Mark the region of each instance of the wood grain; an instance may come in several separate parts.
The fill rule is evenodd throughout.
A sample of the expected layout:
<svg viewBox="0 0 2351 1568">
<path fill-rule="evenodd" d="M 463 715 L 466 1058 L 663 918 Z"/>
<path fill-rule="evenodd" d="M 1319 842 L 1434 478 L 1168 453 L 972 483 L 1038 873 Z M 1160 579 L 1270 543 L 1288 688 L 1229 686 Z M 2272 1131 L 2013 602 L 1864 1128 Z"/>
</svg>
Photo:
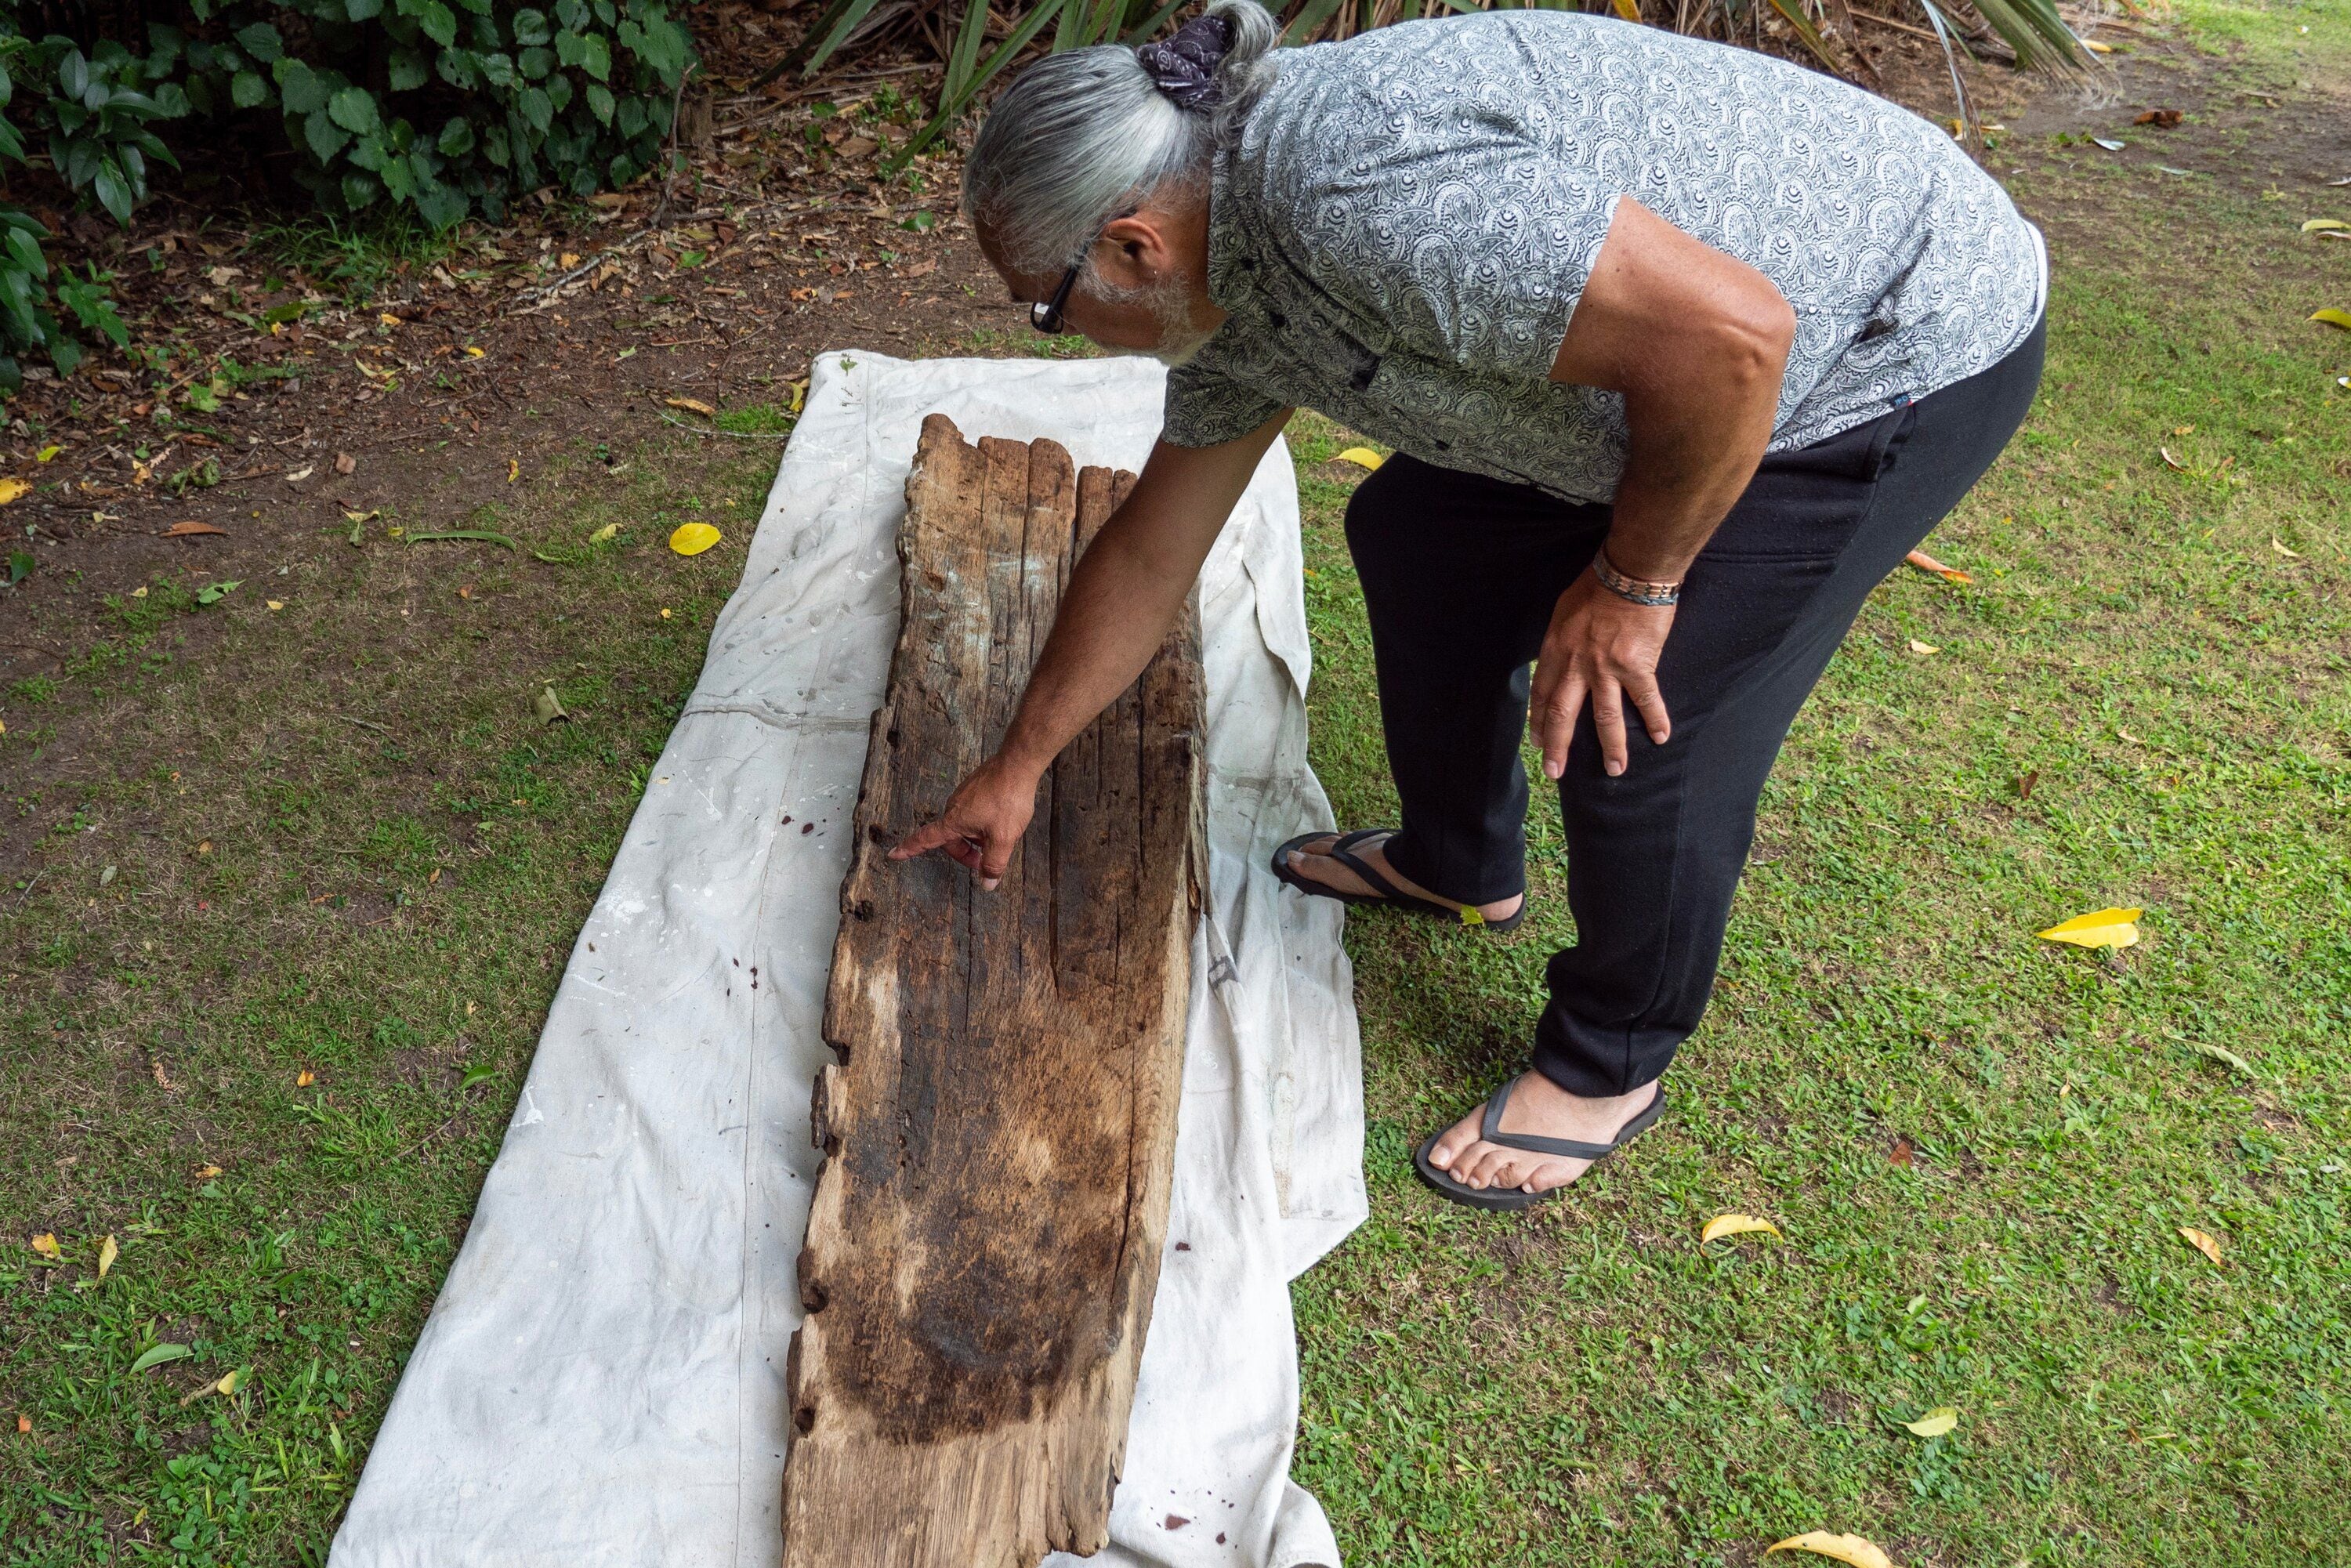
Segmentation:
<svg viewBox="0 0 2351 1568">
<path fill-rule="evenodd" d="M 823 1029 L 841 1059 L 816 1084 L 813 1134 L 825 1153 L 799 1270 L 806 1317 L 786 1369 L 794 1429 L 783 1482 L 787 1568 L 1031 1568 L 1050 1550 L 1091 1553 L 1103 1546 L 1165 1235 L 1182 1062 L 1200 837 L 1203 691 L 1196 619 L 1189 614 L 1137 683 L 1056 761 L 1017 860 L 994 894 L 942 856 L 892 863 L 888 845 L 935 812 L 1002 735 L 1079 552 L 1134 482 L 1130 475 L 1073 465 L 1059 445 L 984 439 L 974 448 L 942 414 L 925 420 L 900 539 L 904 618 L 884 706 L 874 716 Z"/>
</svg>

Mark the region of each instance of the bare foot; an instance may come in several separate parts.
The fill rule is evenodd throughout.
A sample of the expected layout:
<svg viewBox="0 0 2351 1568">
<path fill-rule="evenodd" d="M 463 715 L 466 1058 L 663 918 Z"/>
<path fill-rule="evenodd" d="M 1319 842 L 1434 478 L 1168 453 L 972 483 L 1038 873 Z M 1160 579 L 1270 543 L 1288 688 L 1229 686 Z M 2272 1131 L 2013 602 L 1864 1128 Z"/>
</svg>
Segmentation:
<svg viewBox="0 0 2351 1568">
<path fill-rule="evenodd" d="M 1504 1109 L 1499 1132 L 1609 1145 L 1625 1124 L 1650 1103 L 1661 1090 L 1655 1081 L 1624 1096 L 1588 1099 L 1571 1095 L 1539 1072 L 1531 1071 L 1520 1076 Z M 1516 1187 L 1527 1193 L 1541 1193 L 1573 1183 L 1593 1164 L 1590 1160 L 1531 1153 L 1486 1143 L 1481 1137 L 1482 1103 L 1445 1133 L 1429 1153 L 1429 1164 L 1470 1188 Z"/>
<path fill-rule="evenodd" d="M 1289 854 L 1290 867 L 1312 881 L 1344 894 L 1383 895 L 1328 852 L 1341 835 L 1335 832 L 1320 837 Z M 1368 863 L 1405 893 L 1458 911 L 1468 906 L 1429 892 L 1395 872 L 1386 860 L 1384 850 L 1393 833 L 1357 845 L 1350 852 Z M 1479 914 L 1488 922 L 1502 922 L 1517 913 L 1524 903 L 1523 894 L 1476 906 Z"/>
</svg>

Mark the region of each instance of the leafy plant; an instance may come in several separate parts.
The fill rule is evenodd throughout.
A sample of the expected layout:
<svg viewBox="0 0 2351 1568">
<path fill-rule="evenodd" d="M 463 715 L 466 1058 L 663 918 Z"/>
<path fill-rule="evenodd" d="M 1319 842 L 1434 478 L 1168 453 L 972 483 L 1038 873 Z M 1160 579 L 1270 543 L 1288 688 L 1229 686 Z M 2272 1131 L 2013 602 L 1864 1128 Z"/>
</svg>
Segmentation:
<svg viewBox="0 0 2351 1568">
<path fill-rule="evenodd" d="M 495 0 L 190 0 L 203 33 L 185 44 L 188 101 L 206 115 L 276 109 L 302 162 L 298 176 L 330 215 L 392 207 L 411 209 L 434 228 L 445 228 L 474 210 L 498 216 L 515 197 L 549 183 L 581 195 L 632 178 L 655 164 L 694 54 L 689 37 L 661 0 L 556 0 L 550 10 Z"/>
<path fill-rule="evenodd" d="M 88 56 L 65 37 L 52 37 L 37 41 L 5 31 L 7 20 L 0 17 L 0 168 L 30 162 L 22 124 L 46 141 L 47 159 L 67 185 L 123 222 L 145 193 L 148 158 L 176 162 L 148 122 L 172 118 L 186 107 L 175 87 L 150 95 L 156 56 L 142 61 L 116 43 L 100 44 Z M 60 319 L 60 310 L 83 332 L 125 347 L 130 334 L 107 293 L 113 276 L 87 266 L 79 277 L 69 267 L 52 268 L 41 244 L 51 236 L 45 225 L 17 206 L 0 203 L 0 394 L 14 393 L 22 384 L 21 354 L 43 351 L 60 374 L 70 373 L 83 357 L 82 344 Z"/>
<path fill-rule="evenodd" d="M 1053 52 L 1113 41 L 1138 44 L 1159 33 L 1190 0 L 1038 0 L 1022 10 L 983 0 L 828 0 L 795 49 L 758 80 L 761 85 L 792 68 L 811 77 L 844 50 L 877 42 L 925 44 L 947 67 L 932 117 L 891 160 L 895 166 L 933 142 L 967 110 L 985 89 L 1040 37 Z M 1650 0 L 1646 16 L 1640 0 L 1610 0 L 1614 14 L 1630 22 L 1648 21 L 1688 34 L 1764 48 L 1786 37 L 1836 75 L 1869 75 L 1869 68 L 1850 47 L 1859 16 L 1845 0 L 1769 0 L 1770 18 L 1761 0 Z M 2002 41 L 2026 68 L 2085 73 L 2088 61 L 2052 0 L 1916 0 L 1947 52 L 1962 122 L 1972 131 L 1973 117 L 1956 61 L 1970 42 Z M 1342 38 L 1393 23 L 1462 12 L 1549 6 L 1557 0 L 1273 0 L 1270 7 L 1285 23 L 1282 41 L 1291 46 Z"/>
</svg>

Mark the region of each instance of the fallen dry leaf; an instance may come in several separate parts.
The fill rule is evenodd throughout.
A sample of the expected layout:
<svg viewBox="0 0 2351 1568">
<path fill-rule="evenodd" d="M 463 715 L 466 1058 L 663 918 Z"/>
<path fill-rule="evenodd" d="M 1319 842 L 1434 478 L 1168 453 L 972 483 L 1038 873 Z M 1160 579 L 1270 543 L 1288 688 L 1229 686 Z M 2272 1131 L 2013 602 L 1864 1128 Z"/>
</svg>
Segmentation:
<svg viewBox="0 0 2351 1568">
<path fill-rule="evenodd" d="M 2214 1266 L 2224 1266 L 2220 1246 L 2217 1239 L 2206 1232 L 2193 1228 L 2182 1227 L 2177 1228 L 2179 1236 L 2205 1256 Z"/>
<path fill-rule="evenodd" d="M 1889 1152 L 1888 1157 L 1892 1164 L 1906 1168 L 1913 1166 L 1915 1162 L 1915 1145 L 1906 1136 L 1897 1136 Z"/>
<path fill-rule="evenodd" d="M 227 536 L 227 530 L 213 524 L 198 521 L 189 520 L 172 524 L 158 536 L 166 538 L 203 536 Z"/>
<path fill-rule="evenodd" d="M 1944 1436 L 1954 1430 L 1958 1423 L 1959 1413 L 1954 1406 L 1938 1406 L 1931 1409 L 1917 1420 L 1899 1424 L 1917 1437 L 1929 1438 Z"/>
<path fill-rule="evenodd" d="M 708 417 L 715 416 L 716 410 L 711 404 L 699 400 L 684 397 L 671 397 L 664 400 L 667 406 L 697 413 Z"/>
<path fill-rule="evenodd" d="M 1701 1231 L 1701 1244 L 1730 1236 L 1750 1233 L 1767 1233 L 1775 1237 L 1782 1237 L 1782 1232 L 1771 1222 L 1757 1217 L 1737 1213 L 1726 1213 L 1718 1216 L 1708 1221 Z"/>
<path fill-rule="evenodd" d="M 209 1180 L 217 1177 L 223 1174 L 223 1168 L 215 1165 L 208 1164 L 197 1168 L 193 1174 L 195 1180 Z"/>
<path fill-rule="evenodd" d="M 1892 1562 L 1882 1550 L 1867 1539 L 1851 1534 L 1832 1534 L 1823 1531 L 1816 1531 L 1783 1540 L 1769 1547 L 1766 1554 L 1785 1551 L 1803 1552 L 1834 1559 L 1858 1568 L 1894 1568 Z"/>
<path fill-rule="evenodd" d="M 668 543 L 673 551 L 682 556 L 691 557 L 705 551 L 719 542 L 722 536 L 717 528 L 705 522 L 682 523 L 671 535 Z"/>
<path fill-rule="evenodd" d="M 14 501 L 31 491 L 33 486 L 29 482 L 16 477 L 0 478 L 0 506 Z"/>
<path fill-rule="evenodd" d="M 2133 123 L 2138 125 L 2151 125 L 2162 128 L 2177 127 L 2181 121 L 2184 114 L 2178 109 L 2155 109 L 2142 112 L 2135 118 Z"/>
<path fill-rule="evenodd" d="M 284 607 L 284 601 L 273 599 L 265 601 L 266 608 L 272 612 L 282 611 Z"/>
<path fill-rule="evenodd" d="M 2127 729 L 2117 727 L 2116 733 L 2118 737 L 2126 743 L 2134 745 L 2143 745 L 2147 743 Z"/>
<path fill-rule="evenodd" d="M 1908 641 L 1907 647 L 1912 653 L 1922 655 L 1934 655 L 1940 652 L 1939 647 L 1914 638 Z"/>
<path fill-rule="evenodd" d="M 2274 535 L 2270 542 L 2272 549 L 2285 559 L 2302 559 L 2300 552 L 2283 545 Z"/>
<path fill-rule="evenodd" d="M 97 1275 L 101 1281 L 107 1276 L 120 1254 L 119 1245 L 115 1237 L 110 1233 L 102 1241 L 98 1258 Z"/>
<path fill-rule="evenodd" d="M 2252 1066 L 2241 1055 L 2226 1048 L 2207 1041 L 2185 1041 L 2186 1046 L 2191 1052 L 2222 1063 L 2249 1077 L 2259 1077 Z"/>
<path fill-rule="evenodd" d="M 2330 325 L 2346 330 L 2351 330 L 2351 311 L 2335 308 L 2325 308 L 2313 313 L 2309 319 Z M 0 482 L 0 487 L 8 483 L 20 483 L 16 481 Z"/>
<path fill-rule="evenodd" d="M 1384 460 L 1379 454 L 1366 447 L 1358 446 L 1346 449 L 1338 454 L 1336 460 L 1355 465 L 1368 471 L 1374 471 L 1381 466 Z"/>
<path fill-rule="evenodd" d="M 2175 471 L 2183 472 L 2189 471 L 2188 465 L 2180 461 L 2170 453 L 2167 447 L 2158 446 L 2159 456 L 2167 465 Z"/>
<path fill-rule="evenodd" d="M 61 1249 L 54 1233 L 41 1233 L 32 1238 L 30 1245 L 36 1253 L 53 1261 L 61 1260 Z"/>
<path fill-rule="evenodd" d="M 284 476 L 287 483 L 295 484 L 304 481 L 315 472 L 315 464 L 287 473 Z"/>
<path fill-rule="evenodd" d="M 195 852 L 200 856 L 208 856 L 213 852 L 214 845 L 210 840 L 200 841 Z"/>
<path fill-rule="evenodd" d="M 609 542 L 616 537 L 621 526 L 616 522 L 611 522 L 601 526 L 591 532 L 587 541 L 592 545 Z"/>
<path fill-rule="evenodd" d="M 1968 572 L 1944 564 L 1921 550 L 1912 550 L 1906 556 L 1906 563 L 1916 569 L 1959 584 L 1972 583 L 1973 579 Z"/>
<path fill-rule="evenodd" d="M 518 459 L 510 459 L 508 474 L 506 481 L 510 484 L 517 482 L 519 476 L 520 467 Z"/>
<path fill-rule="evenodd" d="M 311 1086 L 316 1081 L 314 1072 L 306 1067 L 299 1071 L 296 1081 L 298 1088 Z"/>
<path fill-rule="evenodd" d="M 19 1436 L 30 1435 L 33 1430 L 33 1424 L 27 1416 L 20 1414 L 16 1417 L 16 1430 Z"/>
<path fill-rule="evenodd" d="M 2029 800 L 2038 781 L 2038 770 L 2027 771 L 2017 779 L 2017 790 L 2020 800 Z"/>
<path fill-rule="evenodd" d="M 2036 934 L 2040 939 L 2089 948 L 2121 948 L 2136 945 L 2141 938 L 2136 923 L 2144 912 L 2139 908 L 2108 908 L 2074 917 Z"/>
<path fill-rule="evenodd" d="M 350 476 L 355 472 L 356 459 L 348 452 L 339 452 L 334 459 L 333 465 L 335 472 L 341 476 Z"/>
<path fill-rule="evenodd" d="M 2351 231 L 2351 224 L 2340 219 L 2318 218 L 2306 221 L 2300 225 L 2300 232 L 2306 234 L 2316 233 L 2336 233 Z"/>
<path fill-rule="evenodd" d="M 480 359 L 486 356 L 486 350 L 478 347 L 468 345 L 464 350 L 465 356 L 472 359 Z"/>
</svg>

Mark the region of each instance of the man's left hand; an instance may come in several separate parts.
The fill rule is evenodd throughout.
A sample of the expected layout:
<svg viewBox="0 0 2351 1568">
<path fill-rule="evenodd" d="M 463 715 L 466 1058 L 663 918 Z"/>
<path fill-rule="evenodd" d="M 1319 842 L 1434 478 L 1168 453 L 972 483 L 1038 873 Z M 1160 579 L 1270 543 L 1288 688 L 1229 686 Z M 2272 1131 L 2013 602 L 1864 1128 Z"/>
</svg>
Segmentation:
<svg viewBox="0 0 2351 1568">
<path fill-rule="evenodd" d="M 1577 718 L 1587 699 L 1591 705 L 1606 774 L 1620 777 L 1628 764 L 1625 704 L 1636 711 L 1654 744 L 1664 745 L 1670 734 L 1670 719 L 1655 674 L 1676 614 L 1675 607 L 1638 605 L 1605 590 L 1588 568 L 1560 598 L 1544 640 L 1532 681 L 1529 727 L 1542 753 L 1545 776 L 1555 780 L 1562 776 Z"/>
</svg>

